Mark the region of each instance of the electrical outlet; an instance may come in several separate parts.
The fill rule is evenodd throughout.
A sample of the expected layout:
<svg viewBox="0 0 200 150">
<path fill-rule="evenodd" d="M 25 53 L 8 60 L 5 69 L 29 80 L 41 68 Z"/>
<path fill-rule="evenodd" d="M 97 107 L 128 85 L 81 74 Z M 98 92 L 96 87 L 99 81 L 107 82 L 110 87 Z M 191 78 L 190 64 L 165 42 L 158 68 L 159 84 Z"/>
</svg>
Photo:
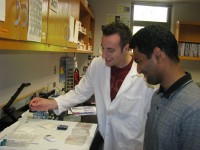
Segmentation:
<svg viewBox="0 0 200 150">
<path fill-rule="evenodd" d="M 53 88 L 56 87 L 56 82 L 53 82 Z"/>
<path fill-rule="evenodd" d="M 54 75 L 56 75 L 57 70 L 55 65 L 54 67 Z"/>
</svg>

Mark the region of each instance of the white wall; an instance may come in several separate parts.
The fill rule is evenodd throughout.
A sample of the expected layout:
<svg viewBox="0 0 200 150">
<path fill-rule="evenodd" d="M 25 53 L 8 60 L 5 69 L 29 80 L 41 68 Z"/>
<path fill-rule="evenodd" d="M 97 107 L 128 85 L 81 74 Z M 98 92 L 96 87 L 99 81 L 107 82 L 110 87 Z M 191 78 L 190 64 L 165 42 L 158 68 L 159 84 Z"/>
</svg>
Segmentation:
<svg viewBox="0 0 200 150">
<path fill-rule="evenodd" d="M 43 52 L 20 51 L 4 51 L 0 50 L 0 106 L 1 106 L 7 102 L 20 86 L 23 83 L 29 82 L 32 84 L 29 86 L 24 88 L 18 97 L 18 98 L 23 97 L 23 96 L 33 92 L 44 87 L 48 87 L 48 90 L 52 90 L 53 86 L 53 82 L 56 82 L 56 87 L 60 89 L 64 87 L 64 83 L 59 83 L 59 77 L 60 57 L 70 56 L 74 56 L 74 54 L 66 53 Z M 87 64 L 87 54 L 79 54 L 78 57 L 78 66 L 82 67 L 85 64 Z M 56 74 L 54 74 L 54 67 L 56 67 Z M 80 72 L 81 70 L 83 68 L 80 68 Z"/>
<path fill-rule="evenodd" d="M 113 0 L 88 0 L 93 9 L 96 20 L 95 21 L 95 44 L 94 48 L 95 50 L 95 54 L 98 55 L 98 52 L 101 46 L 101 26 L 105 24 L 106 24 L 106 20 L 107 14 L 116 14 L 117 12 L 117 5 L 120 4 L 127 4 L 131 5 L 131 2 L 135 2 L 140 0 Z M 174 32 L 174 30 L 175 24 L 177 20 L 192 21 L 196 21 L 200 22 L 200 1 L 198 1 L 184 0 L 184 2 L 181 0 L 162 0 L 163 1 L 168 1 L 168 5 L 169 4 L 173 5 L 172 10 L 171 31 Z M 200 61 L 182 61 L 182 65 L 186 71 L 190 71 L 191 75 L 192 73 L 193 80 L 200 83 Z M 152 1 L 150 0 L 143 0 L 143 2 L 146 1 Z M 160 0 L 156 0 L 160 2 L 161 0 Z"/>
<path fill-rule="evenodd" d="M 19 96 L 28 94 L 35 90 L 39 89 L 53 83 L 53 82 L 57 82 L 58 87 L 59 85 L 59 75 L 58 77 L 59 69 L 59 58 L 62 56 L 66 56 L 66 54 L 56 53 L 37 52 L 15 51 L 0 51 L 0 96 L 0 105 L 1 105 L 9 100 L 10 98 L 22 83 L 30 82 L 32 86 L 29 86 L 23 89 L 23 90 Z M 54 65 L 56 68 L 56 75 L 54 75 Z"/>
</svg>

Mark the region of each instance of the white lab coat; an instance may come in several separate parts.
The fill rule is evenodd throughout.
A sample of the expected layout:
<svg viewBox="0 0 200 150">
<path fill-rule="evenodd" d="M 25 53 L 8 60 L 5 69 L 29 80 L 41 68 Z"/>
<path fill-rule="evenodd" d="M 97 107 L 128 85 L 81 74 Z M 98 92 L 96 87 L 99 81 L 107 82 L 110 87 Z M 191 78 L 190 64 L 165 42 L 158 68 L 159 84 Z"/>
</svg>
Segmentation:
<svg viewBox="0 0 200 150">
<path fill-rule="evenodd" d="M 71 91 L 64 95 L 56 98 L 58 104 L 58 108 L 57 113 L 60 113 L 73 106 L 83 102 L 87 100 L 94 93 L 95 97 L 97 113 L 99 128 L 100 132 L 104 139 L 104 150 L 143 150 L 144 129 L 147 116 L 147 112 L 149 111 L 151 98 L 153 93 L 155 90 L 147 86 L 146 82 L 142 76 L 137 74 L 136 63 L 134 62 L 130 71 L 126 77 L 119 90 L 117 94 L 115 99 L 111 102 L 110 93 L 110 82 L 111 68 L 105 65 L 105 61 L 102 57 L 98 57 L 93 60 L 91 64 L 88 68 L 86 73 L 83 77 L 78 85 L 76 86 L 74 91 Z"/>
</svg>

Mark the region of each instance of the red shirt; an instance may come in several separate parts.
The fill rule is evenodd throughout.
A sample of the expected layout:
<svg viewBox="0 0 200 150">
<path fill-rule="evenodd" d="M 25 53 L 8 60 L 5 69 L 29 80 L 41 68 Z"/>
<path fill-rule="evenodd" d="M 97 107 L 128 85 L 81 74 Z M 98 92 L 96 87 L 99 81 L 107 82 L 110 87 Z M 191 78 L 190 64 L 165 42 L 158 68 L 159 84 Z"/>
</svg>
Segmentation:
<svg viewBox="0 0 200 150">
<path fill-rule="evenodd" d="M 128 65 L 123 68 L 119 68 L 115 67 L 116 66 L 111 67 L 111 82 L 110 87 L 111 85 L 111 91 L 110 96 L 111 94 L 111 100 L 112 100 L 116 97 L 117 93 L 121 86 L 126 76 L 130 70 L 132 66 L 133 61 L 133 57 L 132 59 Z"/>
</svg>

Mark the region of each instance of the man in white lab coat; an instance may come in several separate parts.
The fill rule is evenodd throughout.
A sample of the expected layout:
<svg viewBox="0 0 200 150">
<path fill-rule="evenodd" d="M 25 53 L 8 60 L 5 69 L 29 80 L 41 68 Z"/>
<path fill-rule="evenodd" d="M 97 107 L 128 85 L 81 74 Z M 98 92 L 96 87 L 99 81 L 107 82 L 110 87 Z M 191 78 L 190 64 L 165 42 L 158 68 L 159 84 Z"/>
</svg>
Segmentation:
<svg viewBox="0 0 200 150">
<path fill-rule="evenodd" d="M 99 130 L 104 140 L 103 150 L 142 150 L 143 148 L 144 131 L 148 110 L 149 112 L 150 103 L 152 95 L 155 90 L 147 85 L 143 77 L 137 74 L 137 68 L 132 56 L 129 53 L 129 44 L 132 34 L 129 28 L 125 25 L 119 22 L 115 22 L 102 27 L 102 57 L 94 58 L 86 73 L 75 88 L 64 95 L 58 97 L 53 100 L 49 100 L 40 98 L 34 98 L 30 103 L 30 108 L 33 110 L 38 110 L 40 111 L 52 109 L 58 114 L 76 105 L 85 102 L 93 93 L 95 96 L 96 105 Z"/>
</svg>

